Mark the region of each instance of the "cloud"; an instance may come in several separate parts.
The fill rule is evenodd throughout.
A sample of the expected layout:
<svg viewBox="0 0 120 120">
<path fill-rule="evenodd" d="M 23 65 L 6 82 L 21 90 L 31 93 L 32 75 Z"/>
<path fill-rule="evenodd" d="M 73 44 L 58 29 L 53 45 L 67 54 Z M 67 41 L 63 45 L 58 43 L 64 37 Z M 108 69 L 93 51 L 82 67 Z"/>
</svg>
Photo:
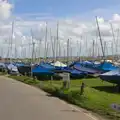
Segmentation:
<svg viewBox="0 0 120 120">
<path fill-rule="evenodd" d="M 12 5 L 9 3 L 5 1 L 1 2 L 3 1 L 0 1 L 0 19 L 5 20 L 3 19 L 8 19 L 11 15 L 11 13 Z"/>
<path fill-rule="evenodd" d="M 79 51 L 80 42 L 81 42 L 82 48 L 81 55 L 86 55 L 90 54 L 90 48 L 92 52 L 92 46 L 93 40 L 97 40 L 96 41 L 98 45 L 96 48 L 96 51 L 98 51 L 98 46 L 100 50 L 100 42 L 98 38 L 98 32 L 95 19 L 93 20 L 84 21 L 79 18 L 75 17 L 76 18 L 70 17 L 72 18 L 66 18 L 52 19 L 48 21 L 47 28 L 47 42 L 49 45 L 49 47 L 48 56 L 52 56 L 51 37 L 52 35 L 52 40 L 55 39 L 56 41 L 57 33 L 57 21 L 59 21 L 59 40 L 62 47 L 61 48 L 61 54 L 63 57 L 64 53 L 64 49 L 67 50 L 67 40 L 70 39 L 70 47 L 74 48 L 73 49 L 73 55 L 76 56 L 78 51 Z M 21 45 L 24 44 L 24 47 L 26 51 L 27 57 L 30 57 L 32 53 L 32 46 L 31 41 L 32 43 L 31 36 L 31 28 L 35 44 L 36 51 L 39 51 L 39 47 L 41 50 L 41 56 L 44 56 L 45 47 L 46 23 L 44 20 L 40 19 L 39 21 L 35 19 L 33 20 L 27 20 L 21 17 L 19 19 L 15 19 L 14 29 L 13 48 L 15 47 L 15 42 L 17 47 L 19 55 L 21 54 Z M 111 28 L 110 23 L 112 23 L 115 36 L 115 39 L 117 39 L 117 35 L 120 39 L 120 37 L 118 34 L 118 30 L 120 27 L 120 15 L 118 14 L 113 14 L 110 19 L 106 20 L 106 19 L 102 17 L 98 17 L 98 20 L 102 38 L 104 44 L 104 41 L 111 42 L 113 41 L 112 31 Z M 12 22 L 10 21 L 6 21 L 8 22 L 0 22 L 1 27 L 0 28 L 0 34 L 1 42 L 3 43 L 2 46 L 7 44 L 9 46 L 11 36 Z M 108 45 L 109 52 L 106 54 L 110 54 L 112 53 L 111 51 L 110 44 L 111 46 L 110 42 Z M 41 46 L 39 45 L 39 41 L 42 40 Z M 16 49 L 13 49 L 13 57 L 15 52 L 14 50 Z M 115 44 L 114 46 L 114 53 L 115 51 Z M 37 57 L 39 54 L 40 53 L 37 53 Z M 87 54 L 86 52 L 87 50 Z"/>
</svg>

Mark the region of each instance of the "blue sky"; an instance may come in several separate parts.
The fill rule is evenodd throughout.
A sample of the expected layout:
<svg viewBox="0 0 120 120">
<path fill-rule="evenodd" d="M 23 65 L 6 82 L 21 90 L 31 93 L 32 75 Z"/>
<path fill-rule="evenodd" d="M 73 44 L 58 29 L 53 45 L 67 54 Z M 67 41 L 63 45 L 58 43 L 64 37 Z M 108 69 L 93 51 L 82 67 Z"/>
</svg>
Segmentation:
<svg viewBox="0 0 120 120">
<path fill-rule="evenodd" d="M 53 15 L 54 16 L 63 17 L 68 16 L 72 16 L 86 13 L 87 12 L 92 11 L 98 9 L 104 9 L 108 8 L 112 6 L 115 6 L 120 4 L 120 0 L 10 0 L 10 2 L 14 3 L 15 7 L 14 10 L 14 14 L 18 14 L 31 13 L 49 13 Z"/>
</svg>

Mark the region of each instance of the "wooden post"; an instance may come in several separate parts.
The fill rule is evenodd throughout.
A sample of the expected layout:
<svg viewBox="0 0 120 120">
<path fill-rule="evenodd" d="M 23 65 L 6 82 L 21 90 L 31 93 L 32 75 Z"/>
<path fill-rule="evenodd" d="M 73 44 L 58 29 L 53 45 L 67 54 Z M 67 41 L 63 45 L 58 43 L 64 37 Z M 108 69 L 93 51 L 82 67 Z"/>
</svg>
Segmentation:
<svg viewBox="0 0 120 120">
<path fill-rule="evenodd" d="M 82 84 L 80 88 L 80 95 L 83 95 L 85 86 L 85 85 L 82 81 Z"/>
</svg>

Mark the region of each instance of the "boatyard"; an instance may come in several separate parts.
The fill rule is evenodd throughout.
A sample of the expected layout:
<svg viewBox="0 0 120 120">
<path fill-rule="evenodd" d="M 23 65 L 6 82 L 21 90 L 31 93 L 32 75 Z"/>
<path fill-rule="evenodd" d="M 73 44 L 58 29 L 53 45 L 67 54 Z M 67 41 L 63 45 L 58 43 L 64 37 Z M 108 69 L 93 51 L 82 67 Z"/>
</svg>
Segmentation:
<svg viewBox="0 0 120 120">
<path fill-rule="evenodd" d="M 4 70 L 2 67 L 1 71 L 6 71 L 1 73 L 5 74 L 9 73 L 8 74 L 7 76 L 14 79 L 30 85 L 36 86 L 38 88 L 42 89 L 47 92 L 54 96 L 60 97 L 61 98 L 73 104 L 74 104 L 103 116 L 108 119 L 119 119 L 119 110 L 118 112 L 114 110 L 111 106 L 113 104 L 120 104 L 119 99 L 120 99 L 119 94 L 119 79 L 118 81 L 114 79 L 113 80 L 105 79 L 101 78 L 106 74 L 104 73 L 108 73 L 112 71 L 119 71 L 119 68 L 111 63 L 106 61 L 107 62 L 99 63 L 98 65 L 98 62 L 93 63 L 89 61 L 75 62 L 71 63 L 69 66 L 63 63 L 57 61 L 56 63 L 46 63 L 41 62 L 40 65 L 36 65 L 32 66 L 32 75 L 31 72 L 31 66 L 24 64 L 26 63 L 22 63 L 6 64 L 8 65 L 2 63 L 1 66 L 4 65 Z M 83 82 L 84 84 L 83 92 L 81 95 L 81 88 Z M 67 72 L 67 77 L 63 77 Z"/>
<path fill-rule="evenodd" d="M 0 0 L 0 99 L 0 116 L 1 120 L 120 120 L 120 46 L 120 16 L 119 14 L 120 2 L 116 0 L 97 1 L 91 0 L 91 2 L 85 0 L 78 1 L 80 0 L 63 0 L 59 1 L 51 0 L 37 0 L 33 1 L 25 0 Z"/>
</svg>

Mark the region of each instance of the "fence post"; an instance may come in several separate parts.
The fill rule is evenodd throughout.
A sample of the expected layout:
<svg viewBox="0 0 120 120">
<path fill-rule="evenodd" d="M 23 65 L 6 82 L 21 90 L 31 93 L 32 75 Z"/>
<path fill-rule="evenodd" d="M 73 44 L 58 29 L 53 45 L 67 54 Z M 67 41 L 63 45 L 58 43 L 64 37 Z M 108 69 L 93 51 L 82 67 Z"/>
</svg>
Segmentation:
<svg viewBox="0 0 120 120">
<path fill-rule="evenodd" d="M 83 95 L 85 86 L 84 82 L 82 82 L 82 85 L 80 87 L 80 94 Z"/>
</svg>

